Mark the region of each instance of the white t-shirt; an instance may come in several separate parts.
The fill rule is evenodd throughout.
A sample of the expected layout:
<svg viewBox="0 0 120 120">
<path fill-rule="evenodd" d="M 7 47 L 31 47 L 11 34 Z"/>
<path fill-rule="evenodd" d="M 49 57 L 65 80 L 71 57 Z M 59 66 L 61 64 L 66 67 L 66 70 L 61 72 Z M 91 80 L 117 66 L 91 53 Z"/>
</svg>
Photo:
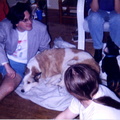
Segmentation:
<svg viewBox="0 0 120 120">
<path fill-rule="evenodd" d="M 28 32 L 28 31 L 21 32 L 17 30 L 18 34 L 18 43 L 17 47 L 15 51 L 12 55 L 7 55 L 9 59 L 13 60 L 17 62 L 23 63 L 27 63 L 27 56 L 28 42 L 27 38 L 28 34 L 27 36 Z"/>
<path fill-rule="evenodd" d="M 100 104 L 93 102 L 86 108 L 75 98 L 74 97 L 69 107 L 69 109 L 72 113 L 76 114 L 80 114 L 80 119 L 83 120 L 88 120 L 92 119 L 90 120 L 96 119 L 96 120 L 100 119 L 98 120 L 105 119 L 110 119 L 108 120 L 112 119 L 110 120 L 120 119 L 120 108 L 119 110 L 112 107 L 110 107 Z M 120 102 L 120 99 L 111 91 L 106 87 L 102 85 L 99 85 L 99 89 L 96 95 L 95 95 L 94 99 L 99 97 L 102 96 L 109 96 L 116 100 Z"/>
</svg>

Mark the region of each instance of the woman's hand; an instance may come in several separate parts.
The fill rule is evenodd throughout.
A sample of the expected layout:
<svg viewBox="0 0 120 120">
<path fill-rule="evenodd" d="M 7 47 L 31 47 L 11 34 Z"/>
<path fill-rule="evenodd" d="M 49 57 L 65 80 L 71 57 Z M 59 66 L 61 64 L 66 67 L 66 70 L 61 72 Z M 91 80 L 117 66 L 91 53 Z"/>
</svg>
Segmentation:
<svg viewBox="0 0 120 120">
<path fill-rule="evenodd" d="M 4 66 L 6 70 L 8 76 L 12 78 L 15 78 L 16 74 L 16 72 L 12 69 L 8 63 L 7 63 L 5 64 L 4 65 Z"/>
</svg>

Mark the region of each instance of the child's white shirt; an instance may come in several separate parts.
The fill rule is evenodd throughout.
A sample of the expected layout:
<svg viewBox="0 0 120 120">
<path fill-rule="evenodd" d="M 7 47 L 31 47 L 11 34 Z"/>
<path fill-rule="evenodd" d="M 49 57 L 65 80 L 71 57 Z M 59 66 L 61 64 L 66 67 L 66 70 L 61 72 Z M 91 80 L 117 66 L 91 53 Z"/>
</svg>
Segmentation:
<svg viewBox="0 0 120 120">
<path fill-rule="evenodd" d="M 75 98 L 74 97 L 69 107 L 69 109 L 72 113 L 77 114 L 81 115 L 80 116 L 80 119 L 83 120 L 90 120 L 90 119 L 92 120 L 95 119 L 93 120 L 97 119 L 95 120 L 102 119 L 119 119 L 120 113 L 120 108 L 119 110 L 114 108 L 110 107 L 100 104 L 93 102 L 86 108 Z M 103 95 L 109 96 L 116 100 L 120 102 L 120 99 L 116 97 L 116 95 L 106 87 L 102 85 L 101 86 L 100 84 L 99 89 L 96 95 L 95 94 L 95 98 L 97 98 L 101 96 L 105 96 Z"/>
</svg>

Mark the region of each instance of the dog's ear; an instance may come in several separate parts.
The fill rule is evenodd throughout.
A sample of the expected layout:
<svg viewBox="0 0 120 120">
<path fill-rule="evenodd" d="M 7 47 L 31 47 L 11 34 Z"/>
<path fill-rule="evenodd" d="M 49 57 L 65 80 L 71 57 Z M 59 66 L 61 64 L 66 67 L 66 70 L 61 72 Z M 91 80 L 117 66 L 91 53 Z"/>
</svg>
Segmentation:
<svg viewBox="0 0 120 120">
<path fill-rule="evenodd" d="M 35 82 L 39 82 L 39 80 L 41 76 L 41 71 L 40 73 L 36 73 L 34 77 Z"/>
<path fill-rule="evenodd" d="M 119 48 L 112 40 L 110 36 L 108 36 L 107 40 L 107 44 L 105 50 L 103 51 L 107 54 L 112 55 L 119 55 Z"/>
<path fill-rule="evenodd" d="M 25 73 L 25 75 L 28 74 L 30 72 L 29 68 L 26 67 L 24 75 Z"/>
</svg>

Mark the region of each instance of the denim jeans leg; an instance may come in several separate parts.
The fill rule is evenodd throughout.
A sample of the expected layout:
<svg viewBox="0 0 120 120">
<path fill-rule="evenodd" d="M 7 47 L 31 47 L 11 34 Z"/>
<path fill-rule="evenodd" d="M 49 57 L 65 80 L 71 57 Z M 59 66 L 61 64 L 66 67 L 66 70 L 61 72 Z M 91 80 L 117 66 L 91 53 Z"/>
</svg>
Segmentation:
<svg viewBox="0 0 120 120">
<path fill-rule="evenodd" d="M 109 19 L 110 26 L 110 35 L 115 44 L 120 47 L 120 14 L 118 14 L 114 11 L 110 13 L 110 21 Z"/>
<path fill-rule="evenodd" d="M 106 15 L 106 12 L 101 11 L 97 12 L 92 12 L 92 10 L 87 18 L 89 28 L 91 36 L 93 40 L 93 47 L 96 49 L 102 49 L 103 45 L 102 41 L 103 39 L 103 35 L 104 25 L 103 27 L 105 20 L 104 19 Z"/>
</svg>

